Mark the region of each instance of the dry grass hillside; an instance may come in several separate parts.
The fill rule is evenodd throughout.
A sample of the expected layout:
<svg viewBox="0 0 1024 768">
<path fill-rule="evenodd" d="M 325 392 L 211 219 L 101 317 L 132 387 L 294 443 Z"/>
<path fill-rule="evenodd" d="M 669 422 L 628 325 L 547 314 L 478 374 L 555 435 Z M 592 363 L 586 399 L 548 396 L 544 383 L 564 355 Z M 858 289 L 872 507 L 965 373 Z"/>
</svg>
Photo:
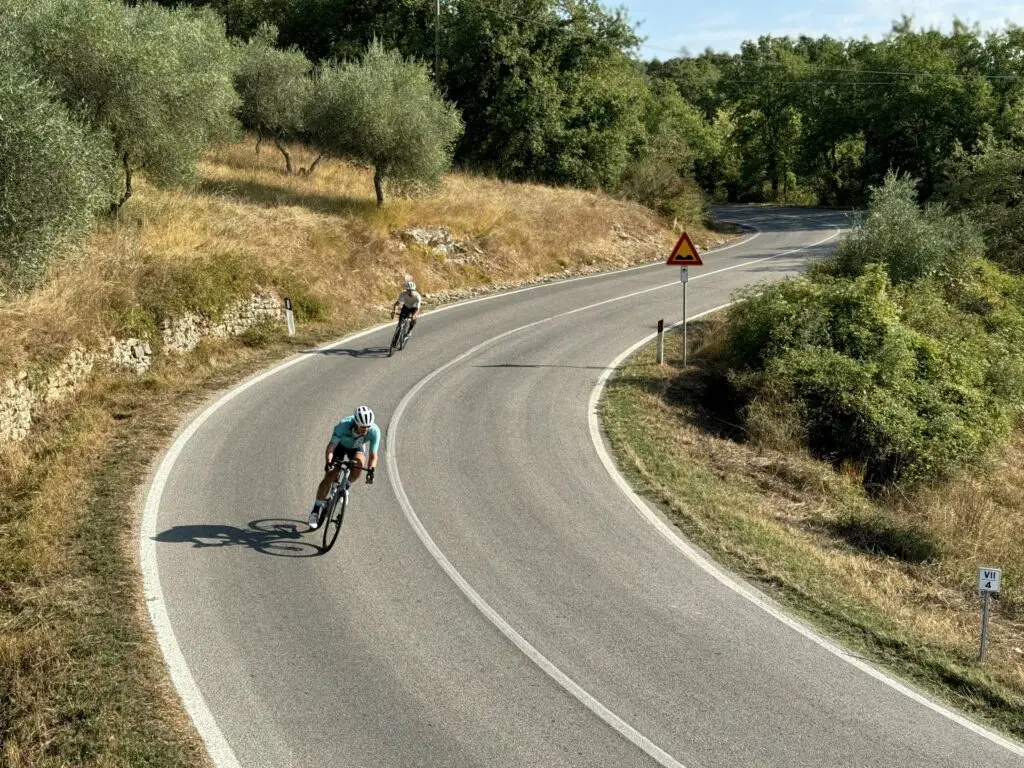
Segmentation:
<svg viewBox="0 0 1024 768">
<path fill-rule="evenodd" d="M 437 194 L 402 198 L 394 195 L 381 210 L 375 204 L 370 170 L 339 162 L 323 162 L 312 176 L 286 175 L 280 154 L 266 145 L 258 155 L 251 140 L 214 151 L 201 166 L 198 185 L 193 191 L 159 190 L 143 182 L 117 222 L 104 222 L 85 247 L 55 264 L 46 287 L 33 296 L 0 305 L 0 376 L 34 358 L 59 356 L 75 338 L 89 345 L 110 336 L 153 335 L 157 322 L 185 309 L 213 312 L 259 285 L 292 294 L 301 320 L 346 329 L 379 318 L 378 308 L 390 303 L 404 274 L 412 275 L 427 297 L 451 296 L 451 289 L 522 282 L 547 273 L 610 268 L 655 259 L 671 247 L 673 234 L 653 213 L 641 206 L 586 191 L 507 183 L 463 174 L 450 174 Z M 448 259 L 416 244 L 407 247 L 398 233 L 408 227 L 444 227 L 469 247 L 467 253 Z M 696 224 L 688 228 L 705 247 L 723 239 Z M 292 149 L 297 168 L 314 159 L 301 148 Z"/>
</svg>

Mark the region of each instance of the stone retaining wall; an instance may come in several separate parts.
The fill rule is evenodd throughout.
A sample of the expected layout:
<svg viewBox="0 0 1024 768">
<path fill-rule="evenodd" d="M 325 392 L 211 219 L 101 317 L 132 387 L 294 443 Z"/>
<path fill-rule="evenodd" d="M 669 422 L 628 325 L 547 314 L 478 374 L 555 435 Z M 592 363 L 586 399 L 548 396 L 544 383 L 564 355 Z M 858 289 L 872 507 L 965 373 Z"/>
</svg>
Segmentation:
<svg viewBox="0 0 1024 768">
<path fill-rule="evenodd" d="M 25 439 L 29 434 L 34 419 L 42 407 L 66 399 L 81 388 L 98 365 L 143 374 L 153 365 L 154 353 L 149 340 L 136 338 L 119 339 L 112 338 L 99 350 L 89 350 L 76 342 L 62 361 L 52 369 L 33 376 L 23 370 L 0 384 L 0 445 Z M 164 353 L 182 354 L 192 350 L 206 337 L 223 338 L 239 335 L 258 323 L 282 320 L 283 308 L 281 299 L 272 293 L 258 292 L 228 308 L 219 320 L 193 313 L 161 323 L 161 337 Z"/>
</svg>

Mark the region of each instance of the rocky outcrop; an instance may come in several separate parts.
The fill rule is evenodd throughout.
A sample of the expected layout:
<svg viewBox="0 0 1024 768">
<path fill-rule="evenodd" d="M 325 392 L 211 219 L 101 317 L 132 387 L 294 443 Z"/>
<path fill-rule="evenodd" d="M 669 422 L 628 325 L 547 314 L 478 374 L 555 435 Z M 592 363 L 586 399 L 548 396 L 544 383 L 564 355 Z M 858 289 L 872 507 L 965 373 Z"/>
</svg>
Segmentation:
<svg viewBox="0 0 1024 768">
<path fill-rule="evenodd" d="M 34 373 L 23 371 L 0 383 L 0 445 L 25 439 L 30 432 L 34 419 L 42 407 L 64 400 L 80 390 L 99 364 L 140 374 L 149 370 L 154 362 L 154 352 L 149 340 L 140 338 L 117 339 L 112 337 L 100 350 L 89 350 L 76 342 L 60 363 L 51 369 Z M 217 320 L 205 315 L 190 313 L 161 324 L 163 351 L 178 354 L 193 350 L 205 337 L 224 338 L 239 335 L 255 325 L 282 319 L 283 309 L 281 299 L 269 292 L 260 292 L 231 306 Z"/>
</svg>

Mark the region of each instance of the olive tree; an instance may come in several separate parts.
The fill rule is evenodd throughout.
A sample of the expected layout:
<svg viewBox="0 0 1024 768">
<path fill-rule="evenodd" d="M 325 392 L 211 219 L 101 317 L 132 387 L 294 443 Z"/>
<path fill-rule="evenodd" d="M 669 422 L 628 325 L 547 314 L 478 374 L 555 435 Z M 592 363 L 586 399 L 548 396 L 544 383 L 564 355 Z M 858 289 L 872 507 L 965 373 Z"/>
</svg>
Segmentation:
<svg viewBox="0 0 1024 768">
<path fill-rule="evenodd" d="M 258 134 L 257 150 L 264 139 L 270 138 L 284 157 L 287 173 L 294 172 L 290 155 L 283 142 L 301 137 L 304 125 L 304 113 L 312 93 L 311 64 L 304 54 L 295 47 L 284 50 L 276 49 L 277 29 L 270 25 L 262 25 L 255 36 L 240 48 L 241 58 L 234 84 L 242 100 L 239 115 L 242 125 Z M 310 172 L 317 165 L 319 158 L 310 167 Z"/>
<path fill-rule="evenodd" d="M 414 181 L 436 184 L 450 166 L 454 147 L 463 130 L 462 119 L 455 107 L 443 99 L 435 87 L 426 66 L 404 58 L 396 51 L 388 51 L 377 41 L 371 44 L 358 62 L 329 63 L 319 69 L 306 119 L 307 130 L 314 144 L 327 155 L 345 158 L 372 166 L 378 206 L 384 203 L 383 180 Z"/>
<path fill-rule="evenodd" d="M 173 10 L 147 3 L 132 7 L 104 0 L 38 0 L 18 20 L 32 66 L 54 85 L 64 102 L 91 125 L 109 135 L 124 176 L 124 192 L 112 207 L 117 210 L 132 194 L 132 171 L 141 170 L 157 184 L 181 183 L 191 177 L 201 154 L 211 142 L 230 135 L 239 99 L 232 84 L 237 55 L 225 35 L 223 24 L 213 11 L 191 9 Z"/>
<path fill-rule="evenodd" d="M 86 231 L 94 214 L 109 200 L 114 189 L 110 145 L 80 124 L 43 84 L 16 59 L 0 39 L 0 297 L 10 290 L 26 290 L 36 282 L 54 250 Z"/>
</svg>

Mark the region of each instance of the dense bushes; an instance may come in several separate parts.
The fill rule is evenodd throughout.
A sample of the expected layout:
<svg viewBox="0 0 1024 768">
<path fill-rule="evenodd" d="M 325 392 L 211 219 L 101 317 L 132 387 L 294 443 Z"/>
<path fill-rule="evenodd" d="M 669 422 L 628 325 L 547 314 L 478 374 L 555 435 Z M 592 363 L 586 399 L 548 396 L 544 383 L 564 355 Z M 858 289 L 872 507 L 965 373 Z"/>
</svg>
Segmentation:
<svg viewBox="0 0 1024 768">
<path fill-rule="evenodd" d="M 1024 399 L 1024 282 L 983 261 L 981 239 L 969 226 L 938 209 L 920 210 L 913 203 L 913 185 L 892 176 L 874 193 L 870 216 L 840 247 L 835 256 L 809 275 L 767 288 L 732 308 L 728 344 L 732 382 L 744 398 L 747 427 L 754 440 L 798 442 L 818 456 L 838 464 L 850 461 L 863 468 L 865 483 L 871 486 L 945 478 L 983 457 L 1006 438 Z"/>
</svg>

